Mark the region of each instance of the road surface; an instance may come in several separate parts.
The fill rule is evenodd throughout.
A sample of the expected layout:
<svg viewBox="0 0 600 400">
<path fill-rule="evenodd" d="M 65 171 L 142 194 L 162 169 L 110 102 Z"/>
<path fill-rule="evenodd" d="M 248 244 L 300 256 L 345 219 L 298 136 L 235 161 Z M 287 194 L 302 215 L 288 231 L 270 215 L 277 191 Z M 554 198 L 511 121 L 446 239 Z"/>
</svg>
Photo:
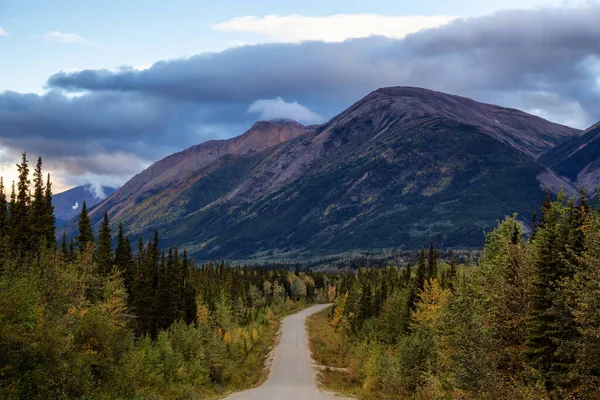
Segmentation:
<svg viewBox="0 0 600 400">
<path fill-rule="evenodd" d="M 315 305 L 296 314 L 286 317 L 282 323 L 282 333 L 279 344 L 276 349 L 268 378 L 264 384 L 257 388 L 231 395 L 226 399 L 251 400 L 329 400 L 333 399 L 342 400 L 342 398 L 321 391 L 317 388 L 315 371 L 308 346 L 308 339 L 305 326 L 305 318 L 326 308 L 330 305 Z"/>
</svg>

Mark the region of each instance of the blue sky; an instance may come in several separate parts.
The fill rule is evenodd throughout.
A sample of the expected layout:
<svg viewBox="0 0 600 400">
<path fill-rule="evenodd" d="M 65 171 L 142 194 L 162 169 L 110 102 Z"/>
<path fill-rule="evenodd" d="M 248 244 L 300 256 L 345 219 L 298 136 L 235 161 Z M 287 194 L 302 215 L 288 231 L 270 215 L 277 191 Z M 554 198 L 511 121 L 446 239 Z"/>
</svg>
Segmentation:
<svg viewBox="0 0 600 400">
<path fill-rule="evenodd" d="M 395 1 L 391 0 L 347 1 L 253 1 L 231 0 L 214 1 L 0 0 L 0 173 L 9 181 L 14 178 L 13 166 L 21 151 L 27 150 L 32 158 L 43 156 L 59 190 L 83 183 L 119 185 L 154 161 L 202 141 L 239 135 L 259 118 L 290 117 L 307 124 L 326 121 L 377 87 L 399 85 L 421 86 L 528 111 L 557 122 L 583 128 L 600 119 L 600 5 L 593 1 L 511 0 Z"/>
</svg>

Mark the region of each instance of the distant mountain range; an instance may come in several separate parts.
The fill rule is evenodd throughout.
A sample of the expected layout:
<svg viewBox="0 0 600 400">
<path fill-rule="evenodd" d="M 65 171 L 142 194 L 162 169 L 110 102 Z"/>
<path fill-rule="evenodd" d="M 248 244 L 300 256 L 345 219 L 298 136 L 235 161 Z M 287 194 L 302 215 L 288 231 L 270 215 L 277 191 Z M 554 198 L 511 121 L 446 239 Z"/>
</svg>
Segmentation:
<svg viewBox="0 0 600 400">
<path fill-rule="evenodd" d="M 80 213 L 84 200 L 86 203 L 86 207 L 91 208 L 115 192 L 115 188 L 103 186 L 101 191 L 94 190 L 93 186 L 88 184 L 76 187 L 61 193 L 53 195 L 52 200 L 55 210 L 55 215 L 58 228 Z"/>
<path fill-rule="evenodd" d="M 548 121 L 521 111 L 478 102 L 461 97 L 413 87 L 393 87 L 376 90 L 324 125 L 307 127 L 290 120 L 259 121 L 241 136 L 227 140 L 206 142 L 160 160 L 133 178 L 91 212 L 92 221 L 97 224 L 106 211 L 114 221 L 123 221 L 129 233 L 149 239 L 154 229 L 159 229 L 164 245 L 170 244 L 185 248 L 197 259 L 217 259 L 304 258 L 360 250 L 421 247 L 434 239 L 439 247 L 477 247 L 483 244 L 483 232 L 491 230 L 498 219 L 518 211 L 526 225 L 543 199 L 545 185 L 556 191 L 561 185 L 568 193 L 575 193 L 579 184 L 595 189 L 600 162 L 600 124 L 584 132 Z M 72 234 L 77 227 L 72 223 L 67 228 Z"/>
</svg>

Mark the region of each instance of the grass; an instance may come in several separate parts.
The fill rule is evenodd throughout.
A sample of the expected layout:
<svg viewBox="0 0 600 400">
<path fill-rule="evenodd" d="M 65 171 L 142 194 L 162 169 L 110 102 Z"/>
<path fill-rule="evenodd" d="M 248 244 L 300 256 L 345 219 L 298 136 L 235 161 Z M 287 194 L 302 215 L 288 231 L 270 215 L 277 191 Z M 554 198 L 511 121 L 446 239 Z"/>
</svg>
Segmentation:
<svg viewBox="0 0 600 400">
<path fill-rule="evenodd" d="M 376 392 L 367 392 L 362 389 L 360 380 L 351 367 L 350 352 L 352 341 L 342 328 L 335 329 L 330 322 L 330 315 L 332 308 L 330 307 L 309 317 L 306 322 L 309 338 L 309 343 L 313 358 L 317 364 L 326 368 L 320 368 L 318 379 L 322 388 L 340 395 L 355 398 L 361 400 L 398 400 L 397 396 L 384 394 Z"/>
<path fill-rule="evenodd" d="M 308 318 L 306 323 L 309 337 L 309 343 L 312 356 L 316 363 L 323 367 L 333 367 L 331 368 L 321 368 L 318 374 L 318 379 L 322 387 L 328 390 L 347 396 L 359 398 L 361 388 L 359 380 L 348 371 L 349 361 L 350 338 L 346 334 L 343 329 L 336 329 L 330 323 L 330 315 L 332 308 L 330 307 L 322 311 L 312 315 Z"/>
<path fill-rule="evenodd" d="M 341 330 L 337 330 L 331 326 L 329 316 L 332 308 L 330 307 L 322 311 L 311 315 L 307 320 L 307 325 L 309 336 L 310 349 L 312 353 L 313 358 L 319 365 L 340 368 L 347 368 L 348 346 L 348 336 Z"/>
</svg>

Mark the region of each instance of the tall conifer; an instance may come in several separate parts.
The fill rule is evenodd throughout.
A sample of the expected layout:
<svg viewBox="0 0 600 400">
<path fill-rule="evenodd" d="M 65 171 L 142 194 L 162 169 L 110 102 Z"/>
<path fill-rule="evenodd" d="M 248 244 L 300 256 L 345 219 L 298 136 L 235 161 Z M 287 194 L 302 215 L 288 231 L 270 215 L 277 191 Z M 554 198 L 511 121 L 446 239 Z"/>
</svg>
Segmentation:
<svg viewBox="0 0 600 400">
<path fill-rule="evenodd" d="M 78 227 L 79 233 L 76 238 L 78 247 L 80 252 L 83 252 L 88 245 L 93 243 L 94 239 L 92 227 L 90 219 L 88 215 L 87 210 L 86 201 L 83 202 L 82 210 L 79 217 L 78 223 Z"/>
<path fill-rule="evenodd" d="M 112 246 L 111 248 L 112 240 L 109 218 L 107 213 L 105 213 L 99 232 L 96 254 L 96 259 L 100 273 L 105 275 L 112 272 L 113 263 Z"/>
</svg>

